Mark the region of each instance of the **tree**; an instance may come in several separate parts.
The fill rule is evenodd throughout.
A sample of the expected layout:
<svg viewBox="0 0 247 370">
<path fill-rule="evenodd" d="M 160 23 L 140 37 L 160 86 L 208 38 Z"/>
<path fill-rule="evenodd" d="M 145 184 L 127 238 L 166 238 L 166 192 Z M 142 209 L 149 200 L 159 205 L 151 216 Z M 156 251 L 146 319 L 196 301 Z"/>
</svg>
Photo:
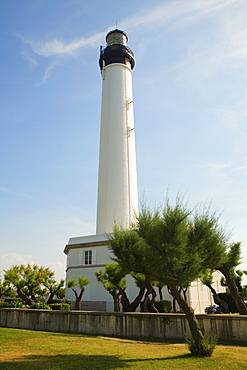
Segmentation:
<svg viewBox="0 0 247 370">
<path fill-rule="evenodd" d="M 85 286 L 89 284 L 90 282 L 91 281 L 87 278 L 83 276 L 78 276 L 78 281 L 77 283 L 75 279 L 71 279 L 67 281 L 67 285 L 69 289 L 70 287 L 74 293 L 76 298 L 74 310 L 81 310 L 81 301 L 85 290 Z M 80 289 L 80 290 L 79 294 L 75 288 L 77 285 Z"/>
<path fill-rule="evenodd" d="M 221 262 L 217 267 L 217 264 L 214 265 L 217 270 L 221 272 L 224 276 L 228 287 L 236 307 L 238 311 L 241 315 L 247 315 L 247 307 L 243 301 L 242 297 L 239 293 L 238 287 L 234 278 L 234 268 L 240 264 L 241 256 L 241 243 L 234 243 L 229 246 L 225 254 L 225 257 L 222 264 Z"/>
<path fill-rule="evenodd" d="M 157 310 L 154 305 L 154 301 L 156 296 L 156 293 L 152 283 L 152 264 L 148 261 L 152 260 L 152 256 L 142 243 L 139 243 L 138 233 L 132 232 L 134 230 L 125 230 L 114 225 L 113 228 L 114 231 L 112 235 L 109 235 L 109 248 L 113 251 L 114 255 L 113 260 L 119 264 L 125 273 L 130 275 L 134 278 L 136 283 L 139 288 L 139 293 L 135 300 L 131 304 L 125 292 L 123 292 L 122 297 L 123 311 L 128 312 L 134 312 L 140 303 L 145 292 L 143 306 L 144 311 L 148 312 L 147 306 L 150 293 L 153 296 L 150 303 L 152 311 L 157 312 Z"/>
<path fill-rule="evenodd" d="M 101 270 L 96 271 L 95 273 L 97 280 L 101 282 L 106 290 L 113 296 L 114 302 L 114 311 L 119 313 L 120 309 L 120 297 L 123 310 L 123 312 L 135 312 L 140 303 L 145 291 L 145 287 L 144 283 L 145 277 L 141 274 L 131 274 L 136 284 L 139 289 L 139 291 L 135 299 L 131 303 L 126 293 L 127 284 L 125 279 L 126 274 L 118 263 L 108 263 L 105 267 L 105 271 Z"/>
<path fill-rule="evenodd" d="M 216 261 L 221 262 L 225 251 L 225 246 L 227 235 L 223 229 L 219 226 L 218 218 L 215 213 L 210 213 L 208 209 L 204 209 L 203 212 L 193 211 L 177 197 L 176 205 L 172 206 L 168 199 L 162 208 L 157 208 L 153 210 L 148 209 L 144 205 L 136 219 L 135 224 L 131 225 L 131 229 L 124 229 L 114 224 L 113 232 L 113 236 L 109 237 L 108 246 L 115 256 L 115 260 L 127 271 L 137 273 L 143 273 L 147 278 L 150 287 L 152 281 L 158 281 L 162 284 L 167 285 L 168 291 L 178 303 L 185 313 L 197 351 L 197 355 L 207 356 L 211 350 L 207 349 L 202 331 L 193 312 L 179 291 L 180 286 L 186 287 L 201 276 L 206 269 L 211 267 Z"/>
<path fill-rule="evenodd" d="M 65 282 L 62 278 L 58 284 L 55 279 L 52 277 L 50 277 L 45 280 L 44 285 L 47 288 L 49 292 L 49 296 L 47 300 L 47 304 L 50 304 L 52 301 L 55 295 L 59 295 L 59 293 L 62 293 L 63 295 L 64 289 L 63 291 L 60 289 L 63 289 Z"/>
<path fill-rule="evenodd" d="M 64 287 L 62 287 L 56 291 L 56 295 L 58 299 L 64 299 L 66 291 Z"/>
<path fill-rule="evenodd" d="M 221 309 L 222 313 L 229 313 L 230 311 L 227 302 L 226 302 L 222 299 L 220 297 L 216 291 L 213 287 L 213 279 L 212 270 L 207 270 L 202 277 L 202 283 L 207 286 L 210 290 L 213 296 L 214 301 L 216 305 L 218 305 Z"/>
<path fill-rule="evenodd" d="M 99 270 L 95 272 L 95 275 L 97 279 L 110 294 L 113 298 L 114 304 L 114 312 L 120 312 L 120 301 L 119 297 L 122 295 L 121 291 L 125 289 L 126 287 L 126 282 L 125 275 L 122 270 L 119 264 L 115 263 L 109 263 L 105 266 L 105 270 Z"/>
<path fill-rule="evenodd" d="M 54 277 L 54 272 L 49 269 L 42 266 L 34 265 L 32 267 L 29 263 L 27 266 L 23 265 L 18 266 L 16 265 L 8 270 L 4 270 L 6 275 L 4 277 L 6 284 L 16 289 L 18 297 L 24 301 L 26 305 L 30 305 L 37 301 L 38 296 L 45 294 L 47 290 L 45 287 L 46 282 Z"/>
</svg>

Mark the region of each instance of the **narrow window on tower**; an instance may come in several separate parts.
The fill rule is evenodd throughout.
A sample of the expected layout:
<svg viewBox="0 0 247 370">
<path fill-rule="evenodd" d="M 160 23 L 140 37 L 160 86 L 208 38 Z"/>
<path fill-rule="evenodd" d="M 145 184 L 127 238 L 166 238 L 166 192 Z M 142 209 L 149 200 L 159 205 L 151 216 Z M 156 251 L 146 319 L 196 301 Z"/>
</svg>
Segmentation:
<svg viewBox="0 0 247 370">
<path fill-rule="evenodd" d="M 91 265 L 92 263 L 92 250 L 87 250 L 89 251 L 85 251 L 84 256 L 85 257 L 84 260 L 85 265 Z"/>
</svg>

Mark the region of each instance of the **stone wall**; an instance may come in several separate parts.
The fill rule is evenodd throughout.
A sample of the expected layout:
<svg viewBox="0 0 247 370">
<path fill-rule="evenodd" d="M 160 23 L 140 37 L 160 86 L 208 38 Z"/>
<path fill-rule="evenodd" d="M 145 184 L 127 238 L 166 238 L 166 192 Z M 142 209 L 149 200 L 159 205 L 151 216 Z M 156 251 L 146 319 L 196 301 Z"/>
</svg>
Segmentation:
<svg viewBox="0 0 247 370">
<path fill-rule="evenodd" d="M 122 337 L 135 338 L 145 338 L 174 339 L 183 340 L 186 333 L 189 333 L 188 324 L 183 314 L 132 313 L 93 312 L 83 311 L 52 311 L 42 310 L 1 308 L 0 311 L 0 326 L 4 327 L 46 331 L 63 332 Z M 220 342 L 226 341 L 241 342 L 247 343 L 247 316 L 233 315 L 196 315 L 200 325 L 206 335 L 216 333 Z"/>
</svg>

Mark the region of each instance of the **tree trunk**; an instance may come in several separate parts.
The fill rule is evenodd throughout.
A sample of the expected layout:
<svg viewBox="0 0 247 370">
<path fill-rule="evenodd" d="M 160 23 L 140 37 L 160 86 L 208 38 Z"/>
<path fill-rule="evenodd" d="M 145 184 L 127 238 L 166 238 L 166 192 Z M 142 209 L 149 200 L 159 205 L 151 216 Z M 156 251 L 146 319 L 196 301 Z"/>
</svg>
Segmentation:
<svg viewBox="0 0 247 370">
<path fill-rule="evenodd" d="M 202 343 L 204 336 L 199 326 L 198 322 L 196 318 L 193 310 L 189 307 L 187 303 L 179 292 L 176 286 L 169 286 L 168 284 L 168 288 L 169 292 L 178 303 L 181 308 L 182 308 L 184 312 L 190 328 L 191 334 L 195 342 L 199 347 L 201 342 Z"/>
<path fill-rule="evenodd" d="M 119 286 L 118 286 L 121 296 L 121 301 L 123 312 L 135 312 L 141 301 L 145 291 L 145 287 L 141 288 L 139 288 L 139 292 L 137 296 L 134 300 L 133 302 L 130 302 L 126 294 L 125 289 L 124 289 Z"/>
<path fill-rule="evenodd" d="M 174 297 L 173 298 L 173 312 L 176 313 L 176 301 Z"/>
<path fill-rule="evenodd" d="M 119 286 L 118 287 L 118 288 L 120 292 L 121 296 L 121 300 L 122 308 L 123 312 L 130 312 L 130 302 L 125 291 L 126 290 Z"/>
<path fill-rule="evenodd" d="M 148 307 L 148 302 L 150 293 L 152 295 L 152 299 L 149 301 L 151 310 L 151 312 L 155 312 L 158 313 L 158 311 L 155 306 L 155 298 L 157 294 L 156 293 L 153 287 L 148 278 L 146 278 L 146 280 L 145 285 L 147 290 L 144 298 L 143 305 L 143 311 L 145 312 L 149 312 Z"/>
<path fill-rule="evenodd" d="M 50 294 L 47 301 L 47 304 L 50 304 L 52 301 L 54 297 L 55 293 L 55 291 L 51 291 L 50 289 Z"/>
<path fill-rule="evenodd" d="M 217 269 L 225 276 L 225 277 L 227 284 L 229 288 L 230 292 L 235 304 L 237 309 L 241 316 L 242 315 L 247 315 L 247 308 L 240 295 L 236 284 L 235 281 L 231 275 L 229 269 L 223 266 L 223 267 Z"/>
<path fill-rule="evenodd" d="M 225 301 L 220 298 L 215 290 L 212 286 L 213 285 L 207 284 L 205 284 L 210 290 L 212 293 L 215 304 L 217 304 L 221 309 L 223 314 L 224 313 L 230 313 L 230 311 L 228 305 Z"/>
<path fill-rule="evenodd" d="M 80 293 L 79 296 L 76 290 L 72 288 L 72 290 L 74 293 L 76 298 L 74 310 L 81 310 L 81 300 L 85 289 L 83 288 L 82 288 Z"/>
<path fill-rule="evenodd" d="M 17 288 L 17 291 L 18 297 L 22 299 L 25 303 L 25 304 L 30 306 L 30 305 L 34 303 L 34 301 L 21 291 L 21 288 Z"/>
<path fill-rule="evenodd" d="M 160 300 L 164 300 L 163 299 L 162 287 L 158 286 L 160 287 L 158 287 L 159 295 Z"/>
<path fill-rule="evenodd" d="M 139 290 L 139 292 L 137 296 L 134 300 L 135 301 L 131 302 L 130 307 L 130 312 L 135 312 L 141 301 L 145 292 L 146 287 L 140 287 Z"/>
<path fill-rule="evenodd" d="M 150 287 L 152 298 L 150 302 L 150 303 L 151 312 L 155 312 L 157 313 L 160 312 L 156 309 L 155 304 L 155 299 L 157 295 L 156 291 L 155 290 L 151 284 L 150 283 Z"/>
<path fill-rule="evenodd" d="M 120 312 L 120 308 L 119 295 L 116 291 L 110 291 L 108 292 L 112 295 L 114 303 L 114 312 Z"/>
</svg>

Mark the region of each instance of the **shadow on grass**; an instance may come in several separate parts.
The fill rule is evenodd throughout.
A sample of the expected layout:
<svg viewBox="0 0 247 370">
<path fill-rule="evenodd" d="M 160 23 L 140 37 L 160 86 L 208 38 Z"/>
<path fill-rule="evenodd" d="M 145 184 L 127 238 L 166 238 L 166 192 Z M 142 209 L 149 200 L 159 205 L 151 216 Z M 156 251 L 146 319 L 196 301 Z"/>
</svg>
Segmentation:
<svg viewBox="0 0 247 370">
<path fill-rule="evenodd" d="M 31 356 L 24 356 L 20 359 L 14 361 L 6 361 L 0 362 L 0 370 L 43 370 L 110 370 L 122 368 L 128 368 L 133 363 L 138 362 L 161 361 L 191 357 L 188 355 L 183 355 L 171 357 L 161 358 L 137 359 L 131 359 L 123 360 L 116 356 L 92 355 L 93 356 L 83 355 L 67 355 L 45 356 L 37 356 L 33 355 Z"/>
</svg>

